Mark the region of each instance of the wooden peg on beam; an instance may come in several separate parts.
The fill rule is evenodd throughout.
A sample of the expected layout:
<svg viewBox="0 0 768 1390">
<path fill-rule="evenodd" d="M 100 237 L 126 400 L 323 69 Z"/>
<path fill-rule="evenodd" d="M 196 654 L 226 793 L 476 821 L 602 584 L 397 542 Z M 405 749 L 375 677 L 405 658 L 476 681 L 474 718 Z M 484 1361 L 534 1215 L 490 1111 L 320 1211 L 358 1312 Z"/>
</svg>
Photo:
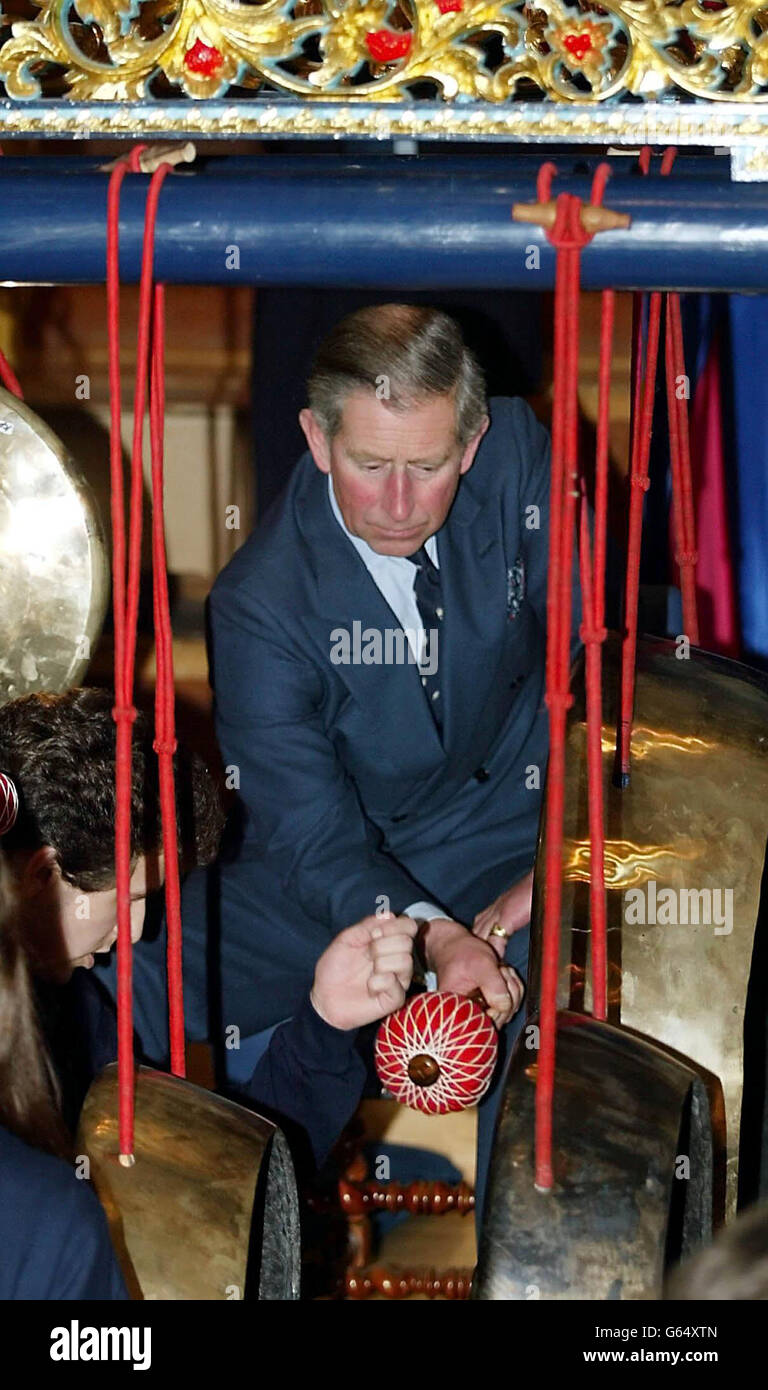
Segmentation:
<svg viewBox="0 0 768 1390">
<path fill-rule="evenodd" d="M 182 144 L 156 144 L 148 146 L 140 153 L 138 160 L 140 172 L 144 174 L 153 174 L 161 164 L 166 163 L 175 166 L 182 163 L 192 163 L 196 157 L 196 148 L 193 142 L 187 141 Z M 123 155 L 106 164 L 99 166 L 100 172 L 111 172 L 122 160 L 126 160 L 129 156 Z"/>
<path fill-rule="evenodd" d="M 582 204 L 580 215 L 583 227 L 592 235 L 600 231 L 629 228 L 631 221 L 629 214 L 622 214 L 606 208 L 589 204 Z M 514 203 L 512 210 L 512 217 L 515 221 L 528 223 L 548 228 L 554 225 L 557 205 L 553 202 L 543 203 Z"/>
</svg>

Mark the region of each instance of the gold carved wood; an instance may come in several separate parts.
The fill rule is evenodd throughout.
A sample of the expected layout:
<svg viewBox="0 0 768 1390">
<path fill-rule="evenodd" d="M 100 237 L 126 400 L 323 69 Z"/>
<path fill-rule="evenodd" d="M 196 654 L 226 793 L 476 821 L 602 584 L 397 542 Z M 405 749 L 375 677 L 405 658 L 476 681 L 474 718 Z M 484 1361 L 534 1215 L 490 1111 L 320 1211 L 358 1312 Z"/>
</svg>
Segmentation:
<svg viewBox="0 0 768 1390">
<path fill-rule="evenodd" d="M 133 100 L 172 96 L 217 98 L 259 87 L 312 100 L 401 102 L 417 95 L 501 104 L 542 94 L 563 104 L 591 104 L 627 93 L 651 101 L 671 93 L 724 101 L 764 101 L 768 95 L 768 7 L 756 0 L 614 0 L 598 5 L 582 0 L 380 0 L 162 0 L 42 0 L 33 19 L 16 19 L 0 52 L 0 75 L 12 100 L 35 98 L 51 89 L 78 101 Z"/>
</svg>

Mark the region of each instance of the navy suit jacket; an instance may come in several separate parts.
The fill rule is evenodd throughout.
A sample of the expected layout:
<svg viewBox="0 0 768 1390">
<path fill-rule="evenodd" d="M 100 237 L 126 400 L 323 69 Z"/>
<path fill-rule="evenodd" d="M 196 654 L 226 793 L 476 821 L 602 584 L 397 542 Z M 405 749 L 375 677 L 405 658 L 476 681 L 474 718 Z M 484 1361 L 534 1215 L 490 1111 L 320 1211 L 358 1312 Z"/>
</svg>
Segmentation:
<svg viewBox="0 0 768 1390">
<path fill-rule="evenodd" d="M 543 701 L 549 504 L 549 436 L 522 399 L 498 397 L 488 403 L 491 423 L 437 538 L 445 612 L 438 656 L 444 724 L 441 742 L 415 664 L 338 664 L 338 630 L 393 629 L 400 625 L 331 510 L 327 480 L 306 452 L 298 462 L 285 492 L 221 573 L 210 597 L 211 651 L 217 733 L 231 784 L 238 781 L 244 832 L 236 854 L 189 876 L 183 890 L 185 1001 L 188 1035 L 220 1043 L 232 1023 L 247 1037 L 293 1015 L 311 986 L 316 960 L 335 933 L 387 903 L 395 913 L 425 898 L 465 923 L 532 867 L 547 754 L 547 720 Z M 135 951 L 136 1019 L 146 1055 L 165 1053 L 164 946 L 161 936 Z"/>
<path fill-rule="evenodd" d="M 326 479 L 307 452 L 302 456 L 283 495 L 221 573 L 211 594 L 212 673 L 218 738 L 231 781 L 237 778 L 244 816 L 243 840 L 235 863 L 221 866 L 220 938 L 224 1020 L 252 1032 L 290 1014 L 310 984 L 315 960 L 334 933 L 388 902 L 395 913 L 425 897 L 465 922 L 532 865 L 548 741 L 543 696 L 550 438 L 521 399 L 495 398 L 490 401 L 491 423 L 437 538 L 446 619 L 440 629 L 439 670 L 444 723 L 443 741 L 437 733 L 415 665 L 335 664 L 331 656 L 338 630 L 398 628 L 399 623 L 332 514 Z M 200 885 L 191 884 L 187 897 L 193 920 L 204 916 Z"/>
</svg>

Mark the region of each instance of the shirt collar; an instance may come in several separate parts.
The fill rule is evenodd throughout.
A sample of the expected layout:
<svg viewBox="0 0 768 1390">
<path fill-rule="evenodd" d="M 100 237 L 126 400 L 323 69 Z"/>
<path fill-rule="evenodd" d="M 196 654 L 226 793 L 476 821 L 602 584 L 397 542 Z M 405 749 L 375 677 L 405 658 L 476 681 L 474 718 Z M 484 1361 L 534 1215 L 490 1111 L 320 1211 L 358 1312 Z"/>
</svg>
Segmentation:
<svg viewBox="0 0 768 1390">
<path fill-rule="evenodd" d="M 369 570 L 389 568 L 394 565 L 401 567 L 406 563 L 413 567 L 407 557 L 390 556 L 379 554 L 363 539 L 351 533 L 345 523 L 335 495 L 331 474 L 328 473 L 328 489 L 331 508 L 340 527 L 363 560 Z M 427 553 L 434 564 L 439 568 L 436 537 L 433 533 L 425 543 Z"/>
</svg>

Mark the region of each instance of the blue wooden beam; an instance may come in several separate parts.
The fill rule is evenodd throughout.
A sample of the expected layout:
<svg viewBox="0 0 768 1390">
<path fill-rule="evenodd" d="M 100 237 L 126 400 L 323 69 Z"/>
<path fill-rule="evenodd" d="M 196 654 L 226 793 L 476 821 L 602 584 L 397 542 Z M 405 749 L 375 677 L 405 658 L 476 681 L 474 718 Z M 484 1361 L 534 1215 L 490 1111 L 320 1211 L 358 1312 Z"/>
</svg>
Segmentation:
<svg viewBox="0 0 768 1390">
<path fill-rule="evenodd" d="M 256 158 L 203 159 L 169 176 L 161 193 L 156 244 L 156 273 L 164 282 L 409 289 L 480 288 L 546 289 L 553 285 L 554 254 L 541 230 L 511 221 L 512 203 L 533 199 L 537 159 L 477 152 L 476 156 L 430 158 L 267 155 Z M 608 184 L 607 205 L 632 217 L 631 229 L 600 234 L 583 254 L 583 285 L 593 290 L 603 287 L 749 291 L 768 291 L 768 185 L 730 182 L 724 160 L 695 160 L 696 170 L 663 178 L 618 173 Z M 103 283 L 107 177 L 90 157 L 16 159 L 7 155 L 0 163 L 0 282 Z M 123 186 L 121 217 L 121 266 L 125 282 L 138 280 L 147 178 L 128 175 Z M 572 176 L 572 153 L 553 187 L 589 196 L 589 178 Z"/>
</svg>

